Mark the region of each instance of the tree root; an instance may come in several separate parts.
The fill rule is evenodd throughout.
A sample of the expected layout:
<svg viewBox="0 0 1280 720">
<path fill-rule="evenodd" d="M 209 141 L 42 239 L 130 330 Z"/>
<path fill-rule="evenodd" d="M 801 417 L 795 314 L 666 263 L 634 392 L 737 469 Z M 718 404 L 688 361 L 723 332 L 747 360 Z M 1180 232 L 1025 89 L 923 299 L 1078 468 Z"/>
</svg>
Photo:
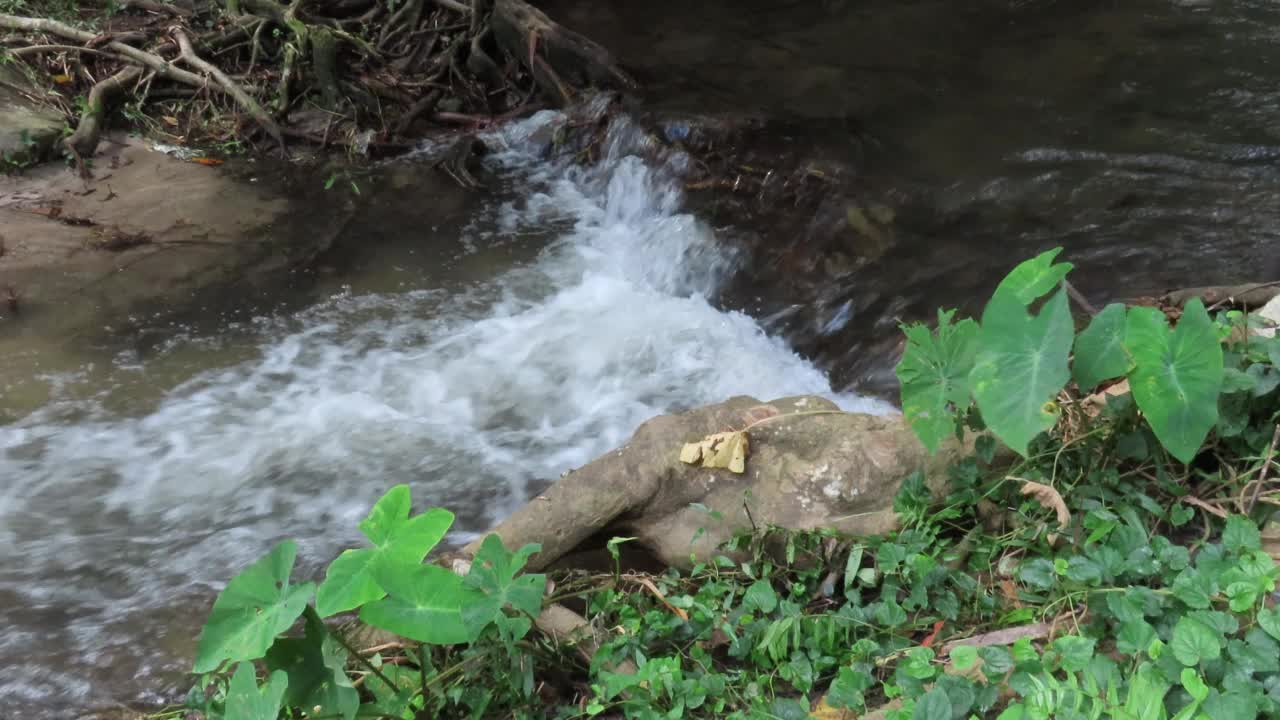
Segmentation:
<svg viewBox="0 0 1280 720">
<path fill-rule="evenodd" d="M 64 145 L 75 158 L 80 159 L 93 156 L 99 142 L 105 112 L 109 103 L 113 103 L 128 85 L 138 80 L 142 75 L 143 69 L 135 65 L 129 65 L 115 74 L 95 84 L 90 92 L 85 108 L 75 131 L 64 140 Z"/>
<path fill-rule="evenodd" d="M 29 45 L 12 51 L 19 60 L 73 79 L 61 89 L 111 100 L 128 93 L 144 111 L 181 95 L 197 94 L 203 101 L 185 107 L 163 106 L 163 123 L 187 143 L 228 139 L 228 123 L 216 121 L 222 113 L 239 111 L 253 122 L 236 124 L 231 133 L 260 132 L 284 150 L 286 137 L 330 144 L 329 132 L 306 126 L 287 127 L 320 111 L 340 121 L 352 148 L 411 146 L 411 134 L 462 127 L 475 130 L 529 111 L 539 91 L 561 106 L 592 84 L 629 88 L 635 85 L 604 48 L 559 25 L 523 0 L 404 0 L 393 11 L 376 0 L 221 0 L 221 5 L 173 6 L 153 0 L 123 0 L 123 7 L 139 21 L 126 32 L 98 34 L 51 19 L 0 14 L 0 28 L 23 35 Z M 82 158 L 92 154 L 106 116 L 102 104 L 92 102 L 69 149 Z M 96 78 L 108 78 L 95 89 Z"/>
</svg>

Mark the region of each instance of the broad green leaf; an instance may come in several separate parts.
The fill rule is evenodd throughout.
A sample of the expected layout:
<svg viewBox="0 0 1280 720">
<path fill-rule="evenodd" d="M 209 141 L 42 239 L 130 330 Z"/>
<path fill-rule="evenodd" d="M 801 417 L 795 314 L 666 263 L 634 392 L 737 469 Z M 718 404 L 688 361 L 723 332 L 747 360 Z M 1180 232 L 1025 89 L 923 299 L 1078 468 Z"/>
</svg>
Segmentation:
<svg viewBox="0 0 1280 720">
<path fill-rule="evenodd" d="M 1226 522 L 1222 537 L 1223 545 L 1231 552 L 1256 551 L 1261 548 L 1261 536 L 1259 528 L 1250 518 L 1240 515 L 1231 515 Z"/>
<path fill-rule="evenodd" d="M 771 613 L 777 607 L 778 598 L 769 580 L 758 580 L 749 587 L 743 598 L 743 606 L 747 609 L 756 609 L 765 614 Z"/>
<path fill-rule="evenodd" d="M 323 618 L 381 598 L 387 593 L 375 580 L 375 571 L 383 565 L 404 568 L 420 564 L 425 556 L 443 537 L 455 518 L 449 511 L 436 508 L 410 519 L 411 495 L 409 486 L 401 484 L 392 488 L 374 506 L 358 527 L 375 547 L 345 551 L 329 566 L 325 579 L 318 589 L 316 609 Z"/>
<path fill-rule="evenodd" d="M 1107 306 L 1092 320 L 1087 328 L 1076 338 L 1073 362 L 1073 376 L 1081 391 L 1087 392 L 1105 380 L 1124 376 L 1129 370 L 1130 358 L 1124 346 L 1126 313 L 1123 304 L 1114 303 Z"/>
<path fill-rule="evenodd" d="M 1052 647 L 1059 655 L 1062 668 L 1070 672 L 1078 672 L 1085 669 L 1094 655 L 1095 640 L 1079 636 L 1065 636 L 1054 641 Z"/>
<path fill-rule="evenodd" d="M 904 416 L 924 445 L 932 452 L 936 451 L 940 442 L 954 433 L 956 413 L 970 406 L 969 376 L 973 368 L 978 325 L 969 318 L 952 325 L 955 310 L 938 312 L 938 326 L 936 334 L 920 324 L 902 327 L 908 341 L 903 356 L 895 370 L 901 386 L 901 398 Z"/>
<path fill-rule="evenodd" d="M 261 658 L 279 634 L 287 630 L 303 612 L 314 590 L 313 583 L 289 586 L 289 578 L 296 555 L 296 543 L 285 541 L 275 546 L 269 553 L 236 576 L 219 595 L 215 602 L 199 639 L 194 667 L 195 674 L 214 671 L 225 661 L 243 661 Z"/>
<path fill-rule="evenodd" d="M 969 381 L 986 425 L 1011 448 L 1025 456 L 1028 444 L 1036 435 L 1053 427 L 1058 414 L 1052 400 L 1069 379 L 1068 362 L 1074 331 L 1065 292 L 1059 291 L 1046 302 L 1039 315 L 1030 315 L 1022 305 L 999 293 L 986 305 L 979 334 L 979 349 Z"/>
<path fill-rule="evenodd" d="M 288 682 L 286 674 L 281 671 L 272 672 L 266 685 L 259 689 L 252 662 L 240 662 L 230 681 L 226 698 L 225 717 L 229 720 L 276 720 L 281 709 Z"/>
<path fill-rule="evenodd" d="M 1168 717 L 1164 705 L 1164 698 L 1169 689 L 1169 684 L 1162 679 L 1161 673 L 1153 666 L 1145 662 L 1132 677 L 1123 708 L 1125 720 L 1163 720 Z"/>
<path fill-rule="evenodd" d="M 535 544 L 526 545 L 515 553 L 509 552 L 495 533 L 485 538 L 476 554 L 465 582 L 476 594 L 476 600 L 463 609 L 462 619 L 473 635 L 477 635 L 490 623 L 505 617 L 503 610 L 507 606 L 534 618 L 541 612 L 546 583 L 545 574 L 519 575 L 531 555 L 541 550 L 540 546 Z"/>
<path fill-rule="evenodd" d="M 1186 463 L 1194 458 L 1206 436 L 1218 421 L 1218 399 L 1223 373 L 1223 353 L 1215 335 L 1212 322 L 1199 298 L 1187 302 L 1177 327 L 1171 333 L 1163 313 L 1154 308 L 1138 307 L 1130 309 L 1126 334 L 1126 344 L 1136 364 L 1130 375 L 1132 394 L 1158 439 L 1173 456 Z"/>
<path fill-rule="evenodd" d="M 1202 707 L 1206 716 L 1215 720 L 1255 720 L 1258 716 L 1258 710 L 1257 705 L 1253 697 L 1240 691 L 1232 691 L 1220 694 L 1212 694 L 1205 701 Z"/>
<path fill-rule="evenodd" d="M 960 670 L 965 670 L 973 666 L 976 662 L 978 658 L 978 648 L 970 645 L 961 645 L 952 649 L 949 655 L 954 668 Z"/>
<path fill-rule="evenodd" d="M 1190 668 L 1185 668 L 1182 672 L 1180 677 L 1181 683 L 1184 688 L 1192 697 L 1195 701 L 1202 701 L 1209 695 L 1209 688 L 1199 674 L 1194 670 Z"/>
<path fill-rule="evenodd" d="M 1275 639 L 1280 640 L 1280 608 L 1273 607 L 1260 610 L 1257 616 L 1258 625 L 1268 634 Z"/>
<path fill-rule="evenodd" d="M 1194 666 L 1201 662 L 1218 658 L 1221 654 L 1220 633 L 1202 622 L 1188 617 L 1184 617 L 1175 625 L 1170 646 L 1175 658 L 1184 666 Z"/>
<path fill-rule="evenodd" d="M 464 586 L 462 578 L 447 569 L 432 565 L 418 565 L 409 570 L 377 571 L 377 581 L 388 592 L 388 597 L 363 605 L 359 616 L 362 621 L 404 637 L 428 644 L 457 644 L 471 641 L 476 636 L 462 623 L 462 608 L 482 600 L 482 596 Z"/>
<path fill-rule="evenodd" d="M 1154 628 L 1144 620 L 1139 619 L 1123 623 L 1117 632 L 1116 641 L 1117 650 L 1126 655 L 1136 656 L 1148 649 L 1151 643 L 1157 636 Z"/>
<path fill-rule="evenodd" d="M 836 678 L 831 684 L 825 699 L 828 705 L 837 709 L 859 709 L 864 706 L 865 702 L 863 691 L 871 685 L 871 678 L 865 673 L 859 673 L 849 666 L 843 666 L 839 670 Z"/>
<path fill-rule="evenodd" d="M 952 716 L 952 707 L 951 702 L 946 692 L 938 687 L 926 693 L 917 700 L 911 716 L 912 720 L 949 720 Z"/>
<path fill-rule="evenodd" d="M 348 653 L 325 627 L 318 614 L 310 608 L 306 613 L 306 629 L 304 638 L 281 638 L 265 654 L 268 669 L 284 671 L 288 677 L 287 705 L 306 708 L 310 714 L 342 717 L 349 720 L 354 717 L 360 702 L 359 695 L 346 671 Z"/>
<path fill-rule="evenodd" d="M 995 294 L 1005 294 L 1014 298 L 1025 307 L 1057 287 L 1074 266 L 1070 263 L 1054 263 L 1054 259 L 1061 253 L 1062 248 L 1055 248 L 1019 264 L 1004 278 L 996 289 Z"/>
</svg>

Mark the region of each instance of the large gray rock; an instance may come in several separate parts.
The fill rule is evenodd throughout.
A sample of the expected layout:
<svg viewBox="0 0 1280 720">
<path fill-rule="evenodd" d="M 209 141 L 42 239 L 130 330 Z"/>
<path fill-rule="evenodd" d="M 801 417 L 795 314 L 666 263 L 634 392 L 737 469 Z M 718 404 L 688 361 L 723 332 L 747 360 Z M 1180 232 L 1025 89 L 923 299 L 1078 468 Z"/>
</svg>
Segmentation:
<svg viewBox="0 0 1280 720">
<path fill-rule="evenodd" d="M 543 568 L 601 531 L 635 538 L 666 565 L 688 567 L 692 556 L 705 560 L 738 531 L 770 525 L 793 529 L 829 528 L 852 535 L 882 534 L 898 525 L 892 504 L 902 480 L 916 470 L 923 470 L 932 488 L 942 487 L 946 467 L 963 450 L 958 442 L 949 443 L 936 455 L 930 455 L 899 415 L 877 416 L 843 412 L 820 397 L 787 398 L 765 403 L 750 397 L 737 397 L 723 403 L 656 418 L 644 423 L 626 445 L 565 476 L 494 529 L 510 548 L 536 541 L 544 548 L 531 564 Z M 749 429 L 750 449 L 744 474 L 681 463 L 678 456 L 683 445 L 713 433 L 741 429 L 769 414 L 776 416 Z M 479 547 L 474 544 L 465 550 L 472 553 Z"/>
<path fill-rule="evenodd" d="M 36 104 L 27 96 L 37 93 L 16 70 L 5 65 L 0 65 L 0 163 L 4 171 L 41 161 L 61 136 L 66 123 L 62 114 L 56 110 Z"/>
</svg>

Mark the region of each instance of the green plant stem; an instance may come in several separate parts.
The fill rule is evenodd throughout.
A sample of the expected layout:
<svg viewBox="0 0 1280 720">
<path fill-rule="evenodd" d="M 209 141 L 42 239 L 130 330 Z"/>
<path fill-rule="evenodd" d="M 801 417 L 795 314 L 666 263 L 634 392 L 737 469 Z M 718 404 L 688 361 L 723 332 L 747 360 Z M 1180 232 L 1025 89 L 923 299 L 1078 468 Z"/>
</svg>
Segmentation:
<svg viewBox="0 0 1280 720">
<path fill-rule="evenodd" d="M 350 655 L 356 658 L 359 663 L 363 665 L 372 672 L 389 688 L 394 689 L 396 686 L 385 673 L 366 658 L 355 648 L 339 633 L 325 626 L 326 631 L 341 645 L 347 650 Z"/>
</svg>

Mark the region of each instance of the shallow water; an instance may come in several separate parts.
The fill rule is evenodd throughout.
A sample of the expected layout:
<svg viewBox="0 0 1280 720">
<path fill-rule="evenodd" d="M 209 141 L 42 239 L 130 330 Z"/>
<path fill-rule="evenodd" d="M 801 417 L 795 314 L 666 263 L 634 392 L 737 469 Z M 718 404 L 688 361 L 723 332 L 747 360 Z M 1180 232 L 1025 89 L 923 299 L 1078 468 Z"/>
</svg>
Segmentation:
<svg viewBox="0 0 1280 720">
<path fill-rule="evenodd" d="M 506 149 L 488 161 L 501 186 L 520 189 L 481 207 L 455 240 L 455 272 L 415 272 L 397 292 L 341 291 L 301 311 L 266 316 L 212 333 L 177 334 L 145 353 L 130 351 L 96 359 L 93 366 L 44 378 L 51 401 L 0 432 L 0 477 L 18 479 L 0 488 L 0 656 L 0 707 L 55 717 L 119 689 L 118 701 L 173 688 L 190 655 L 193 634 L 213 590 L 278 539 L 294 536 L 301 544 L 306 572 L 358 539 L 353 529 L 372 501 L 391 484 L 409 481 L 419 503 L 449 507 L 459 514 L 459 538 L 484 529 L 526 498 L 530 484 L 551 479 L 622 443 L 642 420 L 667 411 L 749 393 L 765 399 L 800 393 L 824 393 L 852 409 L 885 409 L 876 401 L 832 393 L 826 376 L 743 314 L 719 311 L 708 300 L 735 265 L 706 226 L 680 210 L 679 167 L 651 167 L 629 152 L 638 136 L 623 119 L 610 134 L 610 149 L 596 168 L 537 160 L 537 138 L 563 117 L 545 112 L 491 140 Z M 375 264 L 370 284 L 384 283 Z"/>
</svg>

